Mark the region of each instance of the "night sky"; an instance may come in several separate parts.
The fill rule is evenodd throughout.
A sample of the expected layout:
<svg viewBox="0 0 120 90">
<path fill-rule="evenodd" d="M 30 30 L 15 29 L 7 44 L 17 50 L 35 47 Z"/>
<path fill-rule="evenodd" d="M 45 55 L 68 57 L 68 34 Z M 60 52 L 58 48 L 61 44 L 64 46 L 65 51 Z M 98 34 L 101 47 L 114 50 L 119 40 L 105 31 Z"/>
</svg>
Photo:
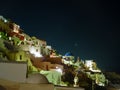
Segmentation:
<svg viewBox="0 0 120 90">
<path fill-rule="evenodd" d="M 75 57 L 79 56 L 81 59 L 85 60 L 94 59 L 102 70 L 109 71 L 115 71 L 120 72 L 120 65 L 119 67 L 120 62 L 119 58 L 120 54 L 120 35 L 119 37 L 120 21 L 119 19 L 120 15 L 119 4 L 117 1 L 113 0 L 112 1 L 108 0 L 109 1 L 103 0 L 93 0 L 95 1 L 89 0 L 58 0 L 37 0 L 39 1 L 33 0 L 29 0 L 24 1 L 20 0 L 11 0 L 7 1 L 3 0 L 0 3 L 0 15 L 3 15 L 5 18 L 10 19 L 19 25 L 20 25 L 21 29 L 23 29 L 25 33 L 31 36 L 35 36 L 40 39 L 47 41 L 47 44 L 52 46 L 55 49 L 61 54 L 63 55 L 67 52 L 72 52 Z"/>
</svg>

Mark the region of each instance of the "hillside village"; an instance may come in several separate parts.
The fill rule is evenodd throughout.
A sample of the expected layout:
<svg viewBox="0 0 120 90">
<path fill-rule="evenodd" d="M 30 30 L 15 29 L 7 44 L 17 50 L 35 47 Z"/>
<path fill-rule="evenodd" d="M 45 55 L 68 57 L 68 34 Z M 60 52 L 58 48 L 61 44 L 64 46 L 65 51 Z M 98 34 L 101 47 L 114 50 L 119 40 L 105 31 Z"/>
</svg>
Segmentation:
<svg viewBox="0 0 120 90">
<path fill-rule="evenodd" d="M 74 87 L 85 86 L 89 86 L 89 84 L 93 83 L 99 86 L 103 86 L 107 85 L 108 81 L 105 76 L 99 68 L 94 60 L 82 60 L 78 57 L 76 61 L 75 58 L 72 54 L 71 52 L 68 52 L 64 55 L 57 53 L 57 51 L 52 48 L 52 46 L 46 44 L 48 43 L 44 40 L 42 40 L 34 36 L 30 36 L 23 31 L 20 27 L 20 26 L 15 23 L 11 21 L 9 21 L 2 16 L 0 16 L 0 61 L 19 62 L 23 61 L 28 63 L 28 74 L 35 72 L 39 72 L 41 74 L 45 75 L 49 82 L 55 84 L 53 85 L 69 86 L 73 85 Z M 52 78 L 50 77 L 51 71 L 52 73 Z M 57 75 L 57 79 L 56 76 L 53 75 Z M 52 71 L 54 71 L 54 73 L 53 73 Z M 46 74 L 47 72 L 47 76 Z"/>
</svg>

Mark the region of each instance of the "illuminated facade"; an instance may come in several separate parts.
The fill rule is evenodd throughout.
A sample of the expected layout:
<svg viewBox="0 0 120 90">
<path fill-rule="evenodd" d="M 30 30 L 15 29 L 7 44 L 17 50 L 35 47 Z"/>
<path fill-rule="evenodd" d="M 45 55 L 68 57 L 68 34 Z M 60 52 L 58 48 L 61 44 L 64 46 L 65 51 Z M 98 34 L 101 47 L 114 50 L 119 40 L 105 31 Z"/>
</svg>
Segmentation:
<svg viewBox="0 0 120 90">
<path fill-rule="evenodd" d="M 40 40 L 35 37 L 31 37 L 33 38 L 29 37 L 31 36 L 25 35 L 26 36 L 24 42 L 23 40 L 19 46 L 22 50 L 28 51 L 36 57 L 43 57 L 43 55 L 48 55 L 49 53 L 49 49 L 48 51 L 49 47 L 47 47 L 47 45 L 46 41 Z"/>
<path fill-rule="evenodd" d="M 93 60 L 86 60 L 85 62 L 85 66 L 90 70 L 93 70 Z"/>
</svg>

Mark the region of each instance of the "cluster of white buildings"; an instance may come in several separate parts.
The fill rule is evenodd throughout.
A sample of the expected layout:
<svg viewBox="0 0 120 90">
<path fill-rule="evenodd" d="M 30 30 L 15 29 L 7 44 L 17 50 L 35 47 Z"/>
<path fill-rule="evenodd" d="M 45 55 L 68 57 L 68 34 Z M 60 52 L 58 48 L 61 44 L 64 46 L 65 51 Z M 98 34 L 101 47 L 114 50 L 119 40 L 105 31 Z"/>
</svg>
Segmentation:
<svg viewBox="0 0 120 90">
<path fill-rule="evenodd" d="M 46 41 L 42 40 L 39 39 L 33 36 L 33 37 L 30 36 L 24 33 L 23 32 L 23 31 L 20 27 L 20 26 L 14 23 L 11 23 L 8 21 L 2 16 L 0 16 L 0 21 L 1 19 L 4 23 L 8 23 L 8 24 L 10 28 L 9 33 L 7 33 L 9 37 L 9 41 L 10 40 L 12 44 L 17 45 L 22 49 L 22 50 L 27 51 L 34 55 L 36 57 L 41 57 L 45 55 L 50 55 L 50 51 L 52 50 L 51 46 L 48 46 Z"/>
<path fill-rule="evenodd" d="M 29 59 L 31 58 L 26 56 L 26 52 L 28 52 L 34 56 L 36 58 L 44 57 L 45 56 L 49 56 L 51 58 L 61 58 L 61 63 L 69 65 L 78 66 L 76 67 L 82 67 L 81 64 L 85 66 L 84 67 L 89 71 L 87 72 L 90 78 L 91 74 L 90 72 L 99 73 L 101 73 L 101 70 L 97 68 L 97 67 L 96 63 L 92 60 L 80 61 L 82 60 L 77 60 L 77 62 L 74 62 L 75 60 L 74 56 L 70 53 L 66 53 L 66 55 L 64 56 L 60 56 L 56 55 L 56 52 L 53 52 L 56 50 L 53 50 L 51 46 L 47 45 L 47 42 L 43 40 L 41 40 L 33 36 L 33 37 L 30 36 L 22 32 L 24 31 L 20 29 L 20 26 L 14 23 L 10 23 L 8 24 L 10 28 L 10 30 L 8 34 L 7 32 L 8 36 L 8 40 L 10 43 L 19 47 L 19 52 L 7 52 L 9 53 L 8 55 L 9 59 L 18 61 L 23 60 L 29 61 L 31 60 Z M 63 66 L 55 64 L 54 65 L 49 62 L 44 62 L 39 66 L 47 68 L 46 69 L 47 71 L 48 67 L 55 67 L 52 69 L 49 70 L 55 70 L 61 73 L 62 75 Z M 4 23 L 8 23 L 8 21 L 4 18 L 1 16 L 0 17 L 0 21 L 1 19 Z M 96 78 L 98 78 L 97 75 L 99 74 L 96 74 Z M 31 66 L 32 66 L 30 61 L 30 67 Z M 98 82 L 96 79 L 96 83 Z M 80 69 L 82 68 L 78 68 Z"/>
</svg>

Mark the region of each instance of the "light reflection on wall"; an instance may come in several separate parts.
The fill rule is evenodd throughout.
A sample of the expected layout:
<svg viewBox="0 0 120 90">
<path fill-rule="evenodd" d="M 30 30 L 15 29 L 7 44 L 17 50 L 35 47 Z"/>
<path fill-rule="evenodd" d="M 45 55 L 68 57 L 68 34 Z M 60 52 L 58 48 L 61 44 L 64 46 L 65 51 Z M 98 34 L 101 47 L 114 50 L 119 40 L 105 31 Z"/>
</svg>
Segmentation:
<svg viewBox="0 0 120 90">
<path fill-rule="evenodd" d="M 62 75 L 62 69 L 58 67 L 56 67 L 56 71 L 60 72 Z"/>
<path fill-rule="evenodd" d="M 86 60 L 85 63 L 86 67 L 90 69 L 88 70 L 92 70 L 93 62 L 93 60 Z"/>
<path fill-rule="evenodd" d="M 31 54 L 34 54 L 35 57 L 42 57 L 42 56 L 39 51 L 35 51 L 37 50 L 33 47 L 32 47 L 29 49 Z"/>
</svg>

